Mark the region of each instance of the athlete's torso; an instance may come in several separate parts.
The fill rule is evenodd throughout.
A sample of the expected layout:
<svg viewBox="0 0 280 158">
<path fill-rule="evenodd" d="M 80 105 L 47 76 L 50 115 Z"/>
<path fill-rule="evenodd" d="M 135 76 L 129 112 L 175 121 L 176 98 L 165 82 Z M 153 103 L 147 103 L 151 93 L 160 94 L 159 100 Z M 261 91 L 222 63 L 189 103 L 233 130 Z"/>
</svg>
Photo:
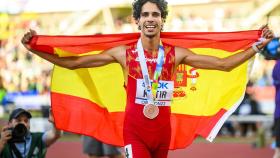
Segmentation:
<svg viewBox="0 0 280 158">
<path fill-rule="evenodd" d="M 159 127 L 170 123 L 170 101 L 164 101 L 165 99 L 168 100 L 172 98 L 172 93 L 158 93 L 158 99 L 161 100 L 156 103 L 160 104 L 164 104 L 163 106 L 159 106 L 160 111 L 157 117 L 151 121 L 143 115 L 143 109 L 144 105 L 141 105 L 141 94 L 143 94 L 144 85 L 141 90 L 141 79 L 143 79 L 140 64 L 136 47 L 136 44 L 131 44 L 126 51 L 126 63 L 128 76 L 127 81 L 127 98 L 126 113 L 126 117 L 131 123 L 135 122 L 135 125 L 143 126 L 142 122 L 148 126 L 149 128 L 149 124 L 153 125 L 157 125 Z M 164 44 L 165 60 L 162 70 L 161 75 L 159 79 L 161 83 L 159 87 L 167 89 L 173 91 L 172 77 L 174 72 L 175 62 L 175 54 L 174 47 Z M 157 52 L 150 52 L 144 51 L 145 56 L 148 70 L 150 78 L 153 78 L 154 73 L 156 66 Z M 136 87 L 138 82 L 138 88 Z"/>
</svg>

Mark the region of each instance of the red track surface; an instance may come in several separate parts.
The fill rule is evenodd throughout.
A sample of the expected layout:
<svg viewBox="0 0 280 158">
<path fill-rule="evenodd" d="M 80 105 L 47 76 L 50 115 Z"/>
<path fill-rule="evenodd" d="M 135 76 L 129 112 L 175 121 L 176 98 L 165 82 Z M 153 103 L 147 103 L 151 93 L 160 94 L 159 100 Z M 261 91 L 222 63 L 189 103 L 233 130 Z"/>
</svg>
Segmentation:
<svg viewBox="0 0 280 158">
<path fill-rule="evenodd" d="M 256 149 L 252 148 L 249 144 L 227 143 L 195 143 L 188 148 L 174 151 L 170 151 L 168 158 L 272 158 L 273 150 L 269 148 Z M 80 142 L 58 142 L 50 147 L 47 154 L 47 158 L 88 158 L 82 154 L 82 146 Z"/>
</svg>

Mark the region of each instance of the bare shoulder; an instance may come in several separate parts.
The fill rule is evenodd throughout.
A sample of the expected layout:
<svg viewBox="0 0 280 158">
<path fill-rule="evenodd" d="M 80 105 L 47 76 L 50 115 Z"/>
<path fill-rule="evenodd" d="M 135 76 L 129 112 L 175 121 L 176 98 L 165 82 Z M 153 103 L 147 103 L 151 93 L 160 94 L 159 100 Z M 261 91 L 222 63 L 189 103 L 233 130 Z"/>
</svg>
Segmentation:
<svg viewBox="0 0 280 158">
<path fill-rule="evenodd" d="M 126 49 L 129 47 L 125 45 L 121 45 L 121 46 L 114 47 L 103 52 L 104 53 L 108 54 L 109 55 L 115 59 L 118 63 L 120 63 L 123 68 L 125 68 L 126 64 Z"/>
<path fill-rule="evenodd" d="M 192 51 L 186 48 L 179 47 L 175 47 L 175 62 L 176 66 L 180 65 L 184 60 L 184 59 L 189 57 L 190 56 L 194 54 Z"/>
<path fill-rule="evenodd" d="M 114 47 L 103 52 L 104 53 L 108 54 L 112 56 L 118 56 L 122 54 L 125 54 L 125 52 L 127 48 L 127 46 L 123 45 L 115 47 Z"/>
<path fill-rule="evenodd" d="M 187 48 L 179 47 L 175 47 L 175 52 L 177 56 L 177 54 L 180 55 L 184 55 L 193 54 L 191 50 Z"/>
<path fill-rule="evenodd" d="M 181 47 L 175 47 L 175 52 L 176 52 L 180 53 L 186 51 L 186 49 Z"/>
</svg>

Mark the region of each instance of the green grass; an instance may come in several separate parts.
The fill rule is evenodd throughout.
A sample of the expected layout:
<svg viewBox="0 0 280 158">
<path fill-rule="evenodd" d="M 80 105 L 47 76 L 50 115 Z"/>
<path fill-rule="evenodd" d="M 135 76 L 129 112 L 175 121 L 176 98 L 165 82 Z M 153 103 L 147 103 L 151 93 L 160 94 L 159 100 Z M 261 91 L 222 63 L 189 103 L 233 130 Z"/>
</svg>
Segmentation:
<svg viewBox="0 0 280 158">
<path fill-rule="evenodd" d="M 65 133 L 63 135 L 59 140 L 60 141 L 65 141 L 70 142 L 77 141 L 81 141 L 81 136 L 77 134 Z"/>
</svg>

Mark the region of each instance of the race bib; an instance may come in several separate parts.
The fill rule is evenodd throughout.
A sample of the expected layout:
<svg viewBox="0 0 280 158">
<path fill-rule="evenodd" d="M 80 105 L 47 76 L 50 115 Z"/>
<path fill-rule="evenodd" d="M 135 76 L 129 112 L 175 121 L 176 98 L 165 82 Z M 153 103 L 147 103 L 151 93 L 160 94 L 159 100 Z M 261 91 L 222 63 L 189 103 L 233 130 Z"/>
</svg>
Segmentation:
<svg viewBox="0 0 280 158">
<path fill-rule="evenodd" d="M 173 94 L 174 86 L 174 82 L 172 81 L 164 81 L 160 80 L 159 83 L 159 85 L 156 94 L 155 105 L 160 106 L 170 106 Z M 144 105 L 149 103 L 148 102 L 147 97 L 147 93 L 145 87 L 143 79 L 137 79 L 137 83 L 136 96 L 135 103 Z"/>
<path fill-rule="evenodd" d="M 130 144 L 128 145 L 127 145 L 124 147 L 125 151 L 125 158 L 133 158 L 132 151 L 132 145 Z"/>
</svg>

